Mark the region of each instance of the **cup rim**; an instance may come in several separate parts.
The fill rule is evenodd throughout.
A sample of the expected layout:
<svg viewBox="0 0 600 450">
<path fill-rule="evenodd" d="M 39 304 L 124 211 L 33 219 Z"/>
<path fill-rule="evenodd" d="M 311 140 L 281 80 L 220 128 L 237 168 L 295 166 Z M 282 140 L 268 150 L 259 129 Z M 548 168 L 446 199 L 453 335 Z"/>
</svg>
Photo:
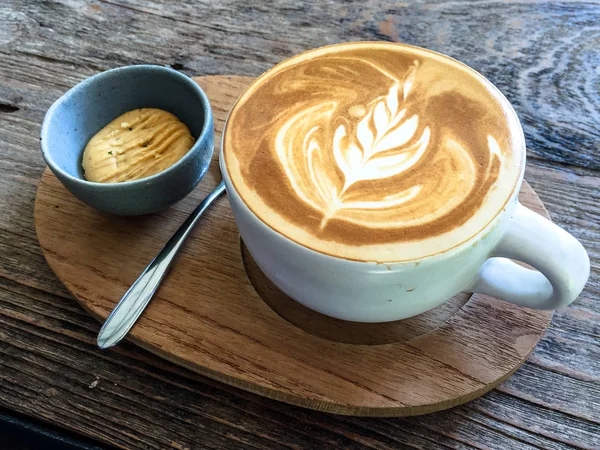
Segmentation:
<svg viewBox="0 0 600 450">
<path fill-rule="evenodd" d="M 211 128 L 211 109 L 209 101 L 203 90 L 193 79 L 178 71 L 168 67 L 149 64 L 140 64 L 113 68 L 93 75 L 83 80 L 68 90 L 52 104 L 45 114 L 40 133 L 40 145 L 43 158 L 52 171 L 74 183 L 88 186 L 92 186 L 96 189 L 109 190 L 140 186 L 150 183 L 175 171 L 190 159 L 195 150 L 202 145 Z M 50 132 L 50 120 L 60 106 L 78 92 L 84 90 L 89 86 L 105 76 L 117 76 L 124 72 L 147 71 L 147 70 L 160 71 L 176 79 L 180 82 L 188 84 L 196 93 L 199 97 L 204 110 L 205 116 L 201 131 L 194 144 L 185 155 L 169 167 L 155 174 L 139 179 L 120 182 L 95 182 L 74 176 L 61 168 L 54 160 L 51 152 L 47 145 L 47 137 Z"/>
<path fill-rule="evenodd" d="M 228 189 L 232 188 L 247 211 L 259 222 L 280 237 L 310 252 L 314 252 L 320 255 L 352 263 L 399 264 L 419 262 L 440 257 L 447 257 L 462 249 L 471 245 L 474 240 L 486 235 L 507 211 L 509 205 L 516 200 L 518 203 L 518 195 L 523 182 L 526 163 L 526 144 L 522 125 L 517 114 L 509 100 L 494 84 L 478 71 L 448 55 L 418 46 L 402 43 L 382 41 L 353 41 L 333 44 L 310 49 L 287 58 L 275 65 L 253 80 L 249 85 L 240 95 L 228 113 L 223 128 L 220 146 L 219 160 L 222 174 Z M 514 185 L 495 215 L 474 234 L 453 246 L 439 252 L 404 260 L 393 260 L 382 262 L 367 260 L 360 260 L 332 255 L 306 246 L 292 239 L 263 221 L 249 206 L 237 190 L 233 181 L 229 175 L 225 158 L 224 145 L 225 141 L 224 137 L 231 113 L 244 94 L 257 83 L 267 77 L 269 73 L 281 65 L 304 54 L 320 50 L 357 44 L 364 45 L 401 46 L 415 49 L 443 57 L 451 60 L 482 80 L 497 96 L 499 102 L 503 103 L 515 124 L 515 145 L 521 149 L 521 158 L 514 162 L 520 165 Z"/>
</svg>

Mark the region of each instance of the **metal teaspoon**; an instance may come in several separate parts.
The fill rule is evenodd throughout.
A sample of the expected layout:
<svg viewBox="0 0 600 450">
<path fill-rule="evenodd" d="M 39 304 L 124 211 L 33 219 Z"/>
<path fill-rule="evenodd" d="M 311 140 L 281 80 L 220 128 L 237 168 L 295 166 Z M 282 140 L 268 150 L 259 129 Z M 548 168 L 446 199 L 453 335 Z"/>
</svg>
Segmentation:
<svg viewBox="0 0 600 450">
<path fill-rule="evenodd" d="M 225 188 L 224 182 L 222 181 L 196 208 L 189 216 L 154 259 L 150 263 L 124 295 L 106 320 L 98 335 L 97 342 L 99 348 L 103 349 L 111 347 L 119 343 L 126 335 L 133 326 L 148 304 L 168 271 L 176 255 L 193 228 L 210 204 L 224 192 Z"/>
</svg>

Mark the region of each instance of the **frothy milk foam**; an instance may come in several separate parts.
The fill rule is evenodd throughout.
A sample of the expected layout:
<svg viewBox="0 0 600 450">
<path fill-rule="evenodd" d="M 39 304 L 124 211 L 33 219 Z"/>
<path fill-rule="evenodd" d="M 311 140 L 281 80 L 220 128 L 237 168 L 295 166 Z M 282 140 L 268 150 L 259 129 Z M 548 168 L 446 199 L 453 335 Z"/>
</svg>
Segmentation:
<svg viewBox="0 0 600 450">
<path fill-rule="evenodd" d="M 505 98 L 486 80 L 474 71 L 450 58 L 420 48 L 388 43 L 354 43 L 326 47 L 302 54 L 281 63 L 258 78 L 240 98 L 230 113 L 224 134 L 223 149 L 226 167 L 235 189 L 248 207 L 268 226 L 304 246 L 323 253 L 352 260 L 390 262 L 421 258 L 453 248 L 477 234 L 501 211 L 514 190 L 523 170 L 524 144 L 516 116 Z"/>
</svg>

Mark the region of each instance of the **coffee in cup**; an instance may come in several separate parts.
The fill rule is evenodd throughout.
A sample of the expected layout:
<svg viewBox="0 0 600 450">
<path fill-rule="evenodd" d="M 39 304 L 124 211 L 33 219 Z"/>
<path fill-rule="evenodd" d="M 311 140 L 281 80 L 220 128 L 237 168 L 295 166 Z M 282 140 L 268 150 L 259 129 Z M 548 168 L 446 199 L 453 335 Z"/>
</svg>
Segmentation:
<svg viewBox="0 0 600 450">
<path fill-rule="evenodd" d="M 479 74 L 455 60 L 418 48 L 377 43 L 358 43 L 329 47 L 303 54 L 277 66 L 259 78 L 240 98 L 231 112 L 224 138 L 225 162 L 232 181 L 244 201 L 261 220 L 276 231 L 304 246 L 329 255 L 360 261 L 400 261 L 429 256 L 453 248 L 481 231 L 504 207 L 520 177 L 524 154 L 517 121 L 506 99 Z"/>
<path fill-rule="evenodd" d="M 306 52 L 277 65 L 255 80 L 233 107 L 226 124 L 222 143 L 221 166 L 234 214 L 245 243 L 262 271 L 284 292 L 309 307 L 343 319 L 371 321 L 394 320 L 427 310 L 463 290 L 477 289 L 530 307 L 553 308 L 571 301 L 579 294 L 589 271 L 589 260 L 580 244 L 567 233 L 518 204 L 517 196 L 524 172 L 525 150 L 523 133 L 516 114 L 507 99 L 483 76 L 455 59 L 427 50 L 402 44 L 363 42 L 334 45 Z M 547 233 L 548 242 L 566 236 L 566 248 L 552 253 L 536 244 L 536 256 L 507 251 L 501 244 L 522 217 Z M 545 275 L 522 268 L 516 269 L 521 283 L 532 283 L 521 296 L 504 290 L 505 286 L 518 280 L 501 280 L 495 268 L 494 279 L 482 281 L 484 268 L 499 267 L 492 256 L 509 256 L 539 267 Z M 540 260 L 557 260 L 567 249 L 578 260 L 577 284 L 563 278 L 571 270 L 539 264 Z M 565 281 L 571 284 L 566 290 L 557 286 Z M 377 264 L 386 263 L 383 274 Z"/>
</svg>

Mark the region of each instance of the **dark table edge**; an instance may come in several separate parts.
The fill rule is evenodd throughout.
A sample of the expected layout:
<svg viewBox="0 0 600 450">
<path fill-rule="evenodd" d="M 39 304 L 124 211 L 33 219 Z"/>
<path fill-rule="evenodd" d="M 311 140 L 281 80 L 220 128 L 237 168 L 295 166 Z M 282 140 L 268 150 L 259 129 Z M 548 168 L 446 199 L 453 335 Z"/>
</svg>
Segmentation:
<svg viewBox="0 0 600 450">
<path fill-rule="evenodd" d="M 21 450 L 32 449 L 77 450 L 111 450 L 115 448 L 104 445 L 84 437 L 48 424 L 38 420 L 5 408 L 0 406 L 0 448 L 8 450 L 17 449 Z"/>
</svg>

